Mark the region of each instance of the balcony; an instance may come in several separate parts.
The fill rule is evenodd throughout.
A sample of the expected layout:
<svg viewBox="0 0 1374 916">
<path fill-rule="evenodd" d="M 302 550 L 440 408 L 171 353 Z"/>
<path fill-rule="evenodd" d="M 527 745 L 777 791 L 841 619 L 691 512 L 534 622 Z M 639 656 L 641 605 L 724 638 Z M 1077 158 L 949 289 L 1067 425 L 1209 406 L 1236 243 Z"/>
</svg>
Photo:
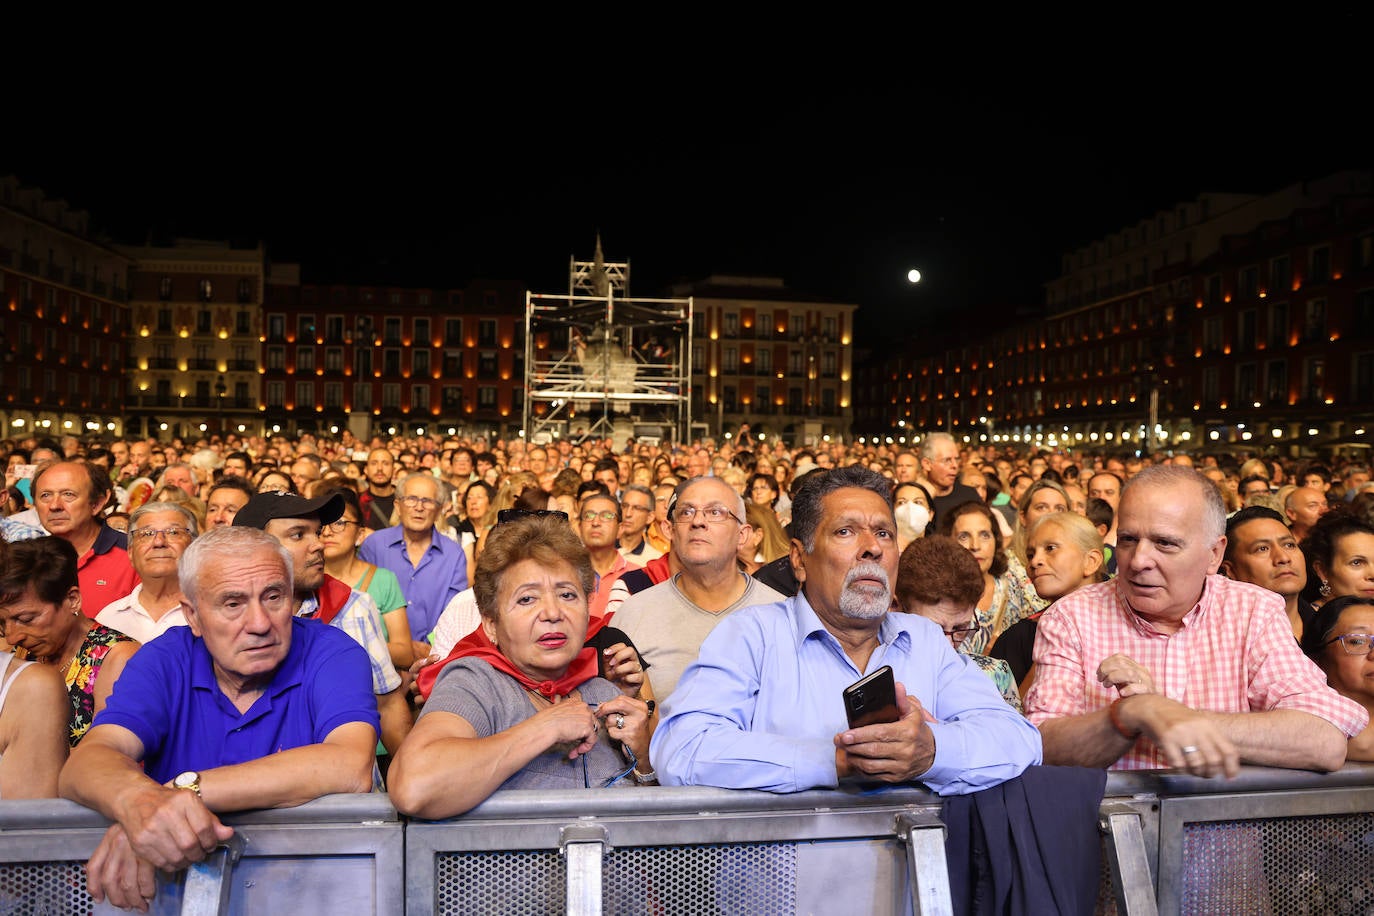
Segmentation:
<svg viewBox="0 0 1374 916">
<path fill-rule="evenodd" d="M 218 361 L 214 359 L 198 358 L 188 359 L 188 369 L 199 371 L 216 371 L 218 366 Z"/>
<path fill-rule="evenodd" d="M 169 369 L 173 370 L 178 368 L 177 361 L 174 357 L 149 357 L 148 364 L 149 369 Z"/>
<path fill-rule="evenodd" d="M 70 286 L 82 290 L 86 289 L 87 281 L 87 275 L 82 272 L 78 272 L 74 271 L 71 276 Z"/>
<path fill-rule="evenodd" d="M 65 269 L 52 264 L 48 264 L 46 272 L 46 279 L 59 283 L 64 283 L 66 273 Z"/>
<path fill-rule="evenodd" d="M 256 371 L 259 363 L 255 360 L 229 360 L 227 363 L 227 371 Z"/>
</svg>

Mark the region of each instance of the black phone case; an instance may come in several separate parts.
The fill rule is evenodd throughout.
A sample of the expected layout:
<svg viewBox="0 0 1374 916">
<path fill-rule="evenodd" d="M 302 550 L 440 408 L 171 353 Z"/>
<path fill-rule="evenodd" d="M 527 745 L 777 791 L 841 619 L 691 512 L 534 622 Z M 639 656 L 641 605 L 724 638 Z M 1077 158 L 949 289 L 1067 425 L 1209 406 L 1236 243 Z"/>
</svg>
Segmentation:
<svg viewBox="0 0 1374 916">
<path fill-rule="evenodd" d="M 896 721 L 900 718 L 895 691 L 895 680 L 890 666 L 885 666 L 843 689 L 843 696 L 848 723 L 851 728 Z"/>
</svg>

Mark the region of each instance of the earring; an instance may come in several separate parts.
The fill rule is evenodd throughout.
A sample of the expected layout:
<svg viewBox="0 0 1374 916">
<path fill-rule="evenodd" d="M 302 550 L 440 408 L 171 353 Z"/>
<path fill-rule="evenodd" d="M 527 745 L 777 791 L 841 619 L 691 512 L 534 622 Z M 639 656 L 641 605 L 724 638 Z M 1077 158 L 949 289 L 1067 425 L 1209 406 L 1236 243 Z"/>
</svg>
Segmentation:
<svg viewBox="0 0 1374 916">
<path fill-rule="evenodd" d="M 1321 597 L 1326 598 L 1330 596 L 1332 590 L 1328 582 L 1323 579 L 1319 588 L 1319 593 Z"/>
</svg>

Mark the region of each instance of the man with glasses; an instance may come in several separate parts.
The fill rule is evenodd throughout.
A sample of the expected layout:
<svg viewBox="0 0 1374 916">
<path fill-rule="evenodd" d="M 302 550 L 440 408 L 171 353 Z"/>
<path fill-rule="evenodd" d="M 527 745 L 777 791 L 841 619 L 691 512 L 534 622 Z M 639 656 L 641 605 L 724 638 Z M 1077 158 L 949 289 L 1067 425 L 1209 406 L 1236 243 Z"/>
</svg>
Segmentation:
<svg viewBox="0 0 1374 916">
<path fill-rule="evenodd" d="M 293 559 L 293 616 L 316 620 L 344 631 L 363 647 L 370 659 L 373 691 L 376 696 L 381 723 L 381 739 L 386 751 L 393 753 L 413 723 L 400 675 L 392 662 L 376 604 L 370 596 L 325 573 L 324 547 L 320 537 L 321 527 L 334 524 L 344 513 L 344 498 L 336 492 L 314 500 L 288 493 L 267 492 L 256 495 L 235 515 L 232 527 L 258 528 L 275 538 Z"/>
<path fill-rule="evenodd" d="M 617 548 L 617 538 L 621 522 L 621 508 L 615 498 L 601 493 L 593 493 L 584 499 L 580 506 L 576 530 L 589 553 L 596 576 L 595 590 L 588 596 L 589 613 L 598 617 L 616 610 L 629 594 L 623 585 L 617 588 L 621 574 L 638 566 L 628 562 Z"/>
<path fill-rule="evenodd" d="M 90 617 L 113 601 L 129 594 L 139 580 L 129 560 L 126 535 L 104 524 L 103 515 L 112 495 L 113 484 L 102 467 L 78 460 L 58 460 L 39 466 L 33 479 L 34 504 L 43 528 L 49 534 L 70 541 L 78 556 L 78 576 L 83 608 Z"/>
<path fill-rule="evenodd" d="M 746 523 L 743 497 L 722 480 L 712 477 L 695 477 L 679 484 L 669 502 L 665 527 L 672 532 L 670 552 L 679 571 L 665 581 L 631 595 L 615 613 L 615 624 L 629 637 L 648 664 L 647 669 L 655 696 L 663 700 L 672 693 L 684 669 L 696 656 L 703 640 L 722 619 L 740 608 L 782 600 L 783 596 L 740 570 L 735 556 L 752 531 Z"/>
<path fill-rule="evenodd" d="M 196 516 L 188 509 L 175 503 L 153 502 L 145 504 L 134 511 L 129 520 L 129 555 L 132 566 L 140 581 L 127 596 L 113 601 L 96 615 L 97 622 L 127 635 L 141 643 L 146 643 L 172 627 L 186 625 L 177 563 L 185 549 L 199 533 Z"/>
<path fill-rule="evenodd" d="M 932 498 L 932 513 L 937 527 L 942 514 L 965 502 L 980 501 L 977 492 L 970 487 L 958 482 L 960 470 L 960 449 L 951 434 L 937 432 L 926 435 L 921 447 L 921 464 L 925 478 L 930 486 Z"/>
<path fill-rule="evenodd" d="M 407 613 L 414 642 L 426 642 L 444 608 L 454 596 L 468 587 L 469 581 L 465 554 L 460 544 L 439 532 L 435 524 L 443 507 L 440 484 L 430 473 L 420 472 L 406 476 L 399 487 L 396 503 L 400 510 L 400 524 L 374 533 L 364 541 L 358 556 L 364 561 L 390 570 L 396 575 L 407 601 Z"/>
<path fill-rule="evenodd" d="M 623 518 L 619 531 L 619 551 L 632 564 L 641 566 L 663 555 L 663 551 L 657 548 L 649 542 L 647 534 L 655 515 L 655 496 L 652 490 L 642 484 L 627 484 L 619 501 Z"/>
</svg>

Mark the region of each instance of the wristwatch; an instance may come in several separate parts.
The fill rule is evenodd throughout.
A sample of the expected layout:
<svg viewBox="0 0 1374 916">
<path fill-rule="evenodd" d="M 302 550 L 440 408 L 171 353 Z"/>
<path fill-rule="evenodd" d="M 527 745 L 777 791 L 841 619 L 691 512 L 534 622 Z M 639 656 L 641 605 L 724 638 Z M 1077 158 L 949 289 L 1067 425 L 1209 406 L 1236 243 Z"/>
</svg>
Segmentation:
<svg viewBox="0 0 1374 916">
<path fill-rule="evenodd" d="M 645 785 L 657 783 L 658 779 L 656 771 L 652 770 L 647 773 L 640 773 L 637 769 L 632 771 L 632 775 L 636 783 L 640 785 Z"/>
<path fill-rule="evenodd" d="M 194 792 L 199 798 L 201 795 L 201 774 L 195 771 L 186 771 L 175 777 L 172 784 L 175 789 L 185 789 Z"/>
</svg>

